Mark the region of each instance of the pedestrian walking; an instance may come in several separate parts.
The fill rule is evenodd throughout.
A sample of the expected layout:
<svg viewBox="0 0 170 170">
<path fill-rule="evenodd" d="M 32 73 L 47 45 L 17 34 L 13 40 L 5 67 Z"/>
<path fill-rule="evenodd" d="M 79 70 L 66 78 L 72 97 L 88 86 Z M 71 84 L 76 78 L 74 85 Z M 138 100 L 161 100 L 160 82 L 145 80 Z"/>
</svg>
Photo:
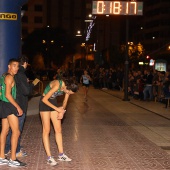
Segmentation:
<svg viewBox="0 0 170 170">
<path fill-rule="evenodd" d="M 75 93 L 78 89 L 78 87 L 75 83 L 67 82 L 67 84 L 62 80 L 52 80 L 46 87 L 40 100 L 39 106 L 40 114 L 42 122 L 43 130 L 43 142 L 46 153 L 48 158 L 47 159 L 47 164 L 51 165 L 52 166 L 57 165 L 57 163 L 53 156 L 51 155 L 50 146 L 50 141 L 49 137 L 50 131 L 50 122 L 52 122 L 54 128 L 55 134 L 55 138 L 58 148 L 59 155 L 58 156 L 58 160 L 61 161 L 72 161 L 69 157 L 64 154 L 63 147 L 62 130 L 61 123 L 61 119 L 63 118 L 68 100 L 70 95 Z M 58 107 L 57 104 L 56 97 L 64 94 L 65 93 L 64 99 L 61 107 Z"/>
</svg>

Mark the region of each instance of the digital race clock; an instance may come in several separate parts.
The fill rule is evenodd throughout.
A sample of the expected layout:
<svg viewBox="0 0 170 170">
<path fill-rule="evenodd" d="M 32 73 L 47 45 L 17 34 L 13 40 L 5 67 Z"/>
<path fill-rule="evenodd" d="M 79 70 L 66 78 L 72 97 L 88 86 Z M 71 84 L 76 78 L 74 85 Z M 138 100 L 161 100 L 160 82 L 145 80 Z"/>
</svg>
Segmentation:
<svg viewBox="0 0 170 170">
<path fill-rule="evenodd" d="M 92 12 L 92 14 L 100 14 L 117 15 L 143 15 L 143 2 L 139 2 L 131 1 L 130 2 L 126 1 L 93 1 Z"/>
</svg>

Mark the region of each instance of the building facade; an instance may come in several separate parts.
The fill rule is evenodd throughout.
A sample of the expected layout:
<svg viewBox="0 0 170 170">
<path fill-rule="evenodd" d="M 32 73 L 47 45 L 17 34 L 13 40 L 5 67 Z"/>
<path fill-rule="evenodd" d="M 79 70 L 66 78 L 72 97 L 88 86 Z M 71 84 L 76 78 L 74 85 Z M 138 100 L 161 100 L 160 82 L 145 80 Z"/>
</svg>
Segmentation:
<svg viewBox="0 0 170 170">
<path fill-rule="evenodd" d="M 86 37 L 88 28 L 90 23 L 84 21 L 90 19 L 88 15 L 92 13 L 92 0 L 70 0 L 72 1 L 65 0 L 59 1 L 61 0 L 29 0 L 28 3 L 21 9 L 25 12 L 22 18 L 22 33 L 23 37 L 27 36 L 30 33 L 36 29 L 45 28 L 43 27 L 49 26 L 54 28 L 59 27 L 63 28 L 71 36 L 75 37 L 79 30 L 82 36 L 83 37 L 78 37 L 82 43 L 85 42 Z M 104 16 L 97 16 L 94 22 L 94 26 L 91 31 L 90 40 L 86 43 L 97 43 L 96 48 L 97 47 L 99 51 L 106 48 L 112 44 L 118 45 L 120 41 L 120 37 L 119 35 L 120 25 L 119 18 L 112 16 L 108 17 Z"/>
<path fill-rule="evenodd" d="M 39 0 L 33 1 L 35 0 L 29 0 L 27 4 L 22 7 L 22 11 L 23 15 L 22 20 L 22 36 L 24 37 L 31 33 L 32 32 L 37 29 L 40 29 L 47 26 L 47 10 L 46 5 L 47 7 L 47 1 L 45 0 Z"/>
<path fill-rule="evenodd" d="M 157 56 L 162 57 L 166 55 L 168 55 L 169 51 L 170 43 L 170 16 L 170 1 L 168 0 L 156 0 L 152 1 L 148 0 L 144 0 L 144 12 L 143 17 L 142 17 L 137 21 L 136 19 L 136 27 L 135 25 L 133 40 L 136 41 L 141 42 L 144 46 L 147 55 L 150 55 L 153 59 Z"/>
</svg>

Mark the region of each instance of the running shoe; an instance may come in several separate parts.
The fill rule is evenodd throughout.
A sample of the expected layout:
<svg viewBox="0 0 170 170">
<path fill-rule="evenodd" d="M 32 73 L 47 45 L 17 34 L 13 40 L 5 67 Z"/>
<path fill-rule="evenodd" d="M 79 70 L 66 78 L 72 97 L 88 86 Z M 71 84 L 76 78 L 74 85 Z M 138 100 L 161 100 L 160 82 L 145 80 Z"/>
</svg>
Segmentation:
<svg viewBox="0 0 170 170">
<path fill-rule="evenodd" d="M 9 160 L 6 158 L 0 158 L 0 165 L 4 165 L 8 164 Z"/>
<path fill-rule="evenodd" d="M 8 166 L 13 167 L 21 167 L 26 166 L 26 163 L 24 163 L 18 160 L 19 159 L 13 160 L 10 159 L 8 163 Z"/>
<path fill-rule="evenodd" d="M 21 152 L 16 153 L 16 157 L 26 157 L 27 155 L 27 153 L 21 150 L 19 151 Z"/>
<path fill-rule="evenodd" d="M 11 152 L 11 150 L 10 150 L 6 152 L 5 151 L 5 156 L 8 156 Z"/>
<path fill-rule="evenodd" d="M 58 158 L 59 161 L 64 161 L 68 162 L 72 160 L 73 159 L 68 158 L 68 155 L 67 157 L 64 153 L 63 155 L 59 156 L 61 155 L 58 156 L 59 160 Z"/>
<path fill-rule="evenodd" d="M 53 157 L 49 157 L 51 158 L 47 159 L 47 164 L 48 164 L 52 166 L 58 165 L 57 164 L 57 163 L 54 159 Z"/>
</svg>

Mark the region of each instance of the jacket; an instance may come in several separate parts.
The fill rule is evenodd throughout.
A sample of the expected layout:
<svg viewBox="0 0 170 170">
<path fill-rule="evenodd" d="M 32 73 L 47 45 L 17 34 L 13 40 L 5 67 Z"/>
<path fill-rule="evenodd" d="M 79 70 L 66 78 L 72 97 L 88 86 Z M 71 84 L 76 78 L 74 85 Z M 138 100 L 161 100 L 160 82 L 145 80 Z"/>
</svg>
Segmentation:
<svg viewBox="0 0 170 170">
<path fill-rule="evenodd" d="M 16 93 L 16 101 L 23 111 L 23 113 L 26 113 L 27 112 L 28 102 L 28 97 L 32 92 L 33 86 L 34 85 L 27 82 L 27 77 L 25 73 L 25 70 L 23 66 L 20 66 L 20 67 L 17 74 L 16 74 L 14 78 L 15 78 L 16 88 L 17 88 Z"/>
</svg>

